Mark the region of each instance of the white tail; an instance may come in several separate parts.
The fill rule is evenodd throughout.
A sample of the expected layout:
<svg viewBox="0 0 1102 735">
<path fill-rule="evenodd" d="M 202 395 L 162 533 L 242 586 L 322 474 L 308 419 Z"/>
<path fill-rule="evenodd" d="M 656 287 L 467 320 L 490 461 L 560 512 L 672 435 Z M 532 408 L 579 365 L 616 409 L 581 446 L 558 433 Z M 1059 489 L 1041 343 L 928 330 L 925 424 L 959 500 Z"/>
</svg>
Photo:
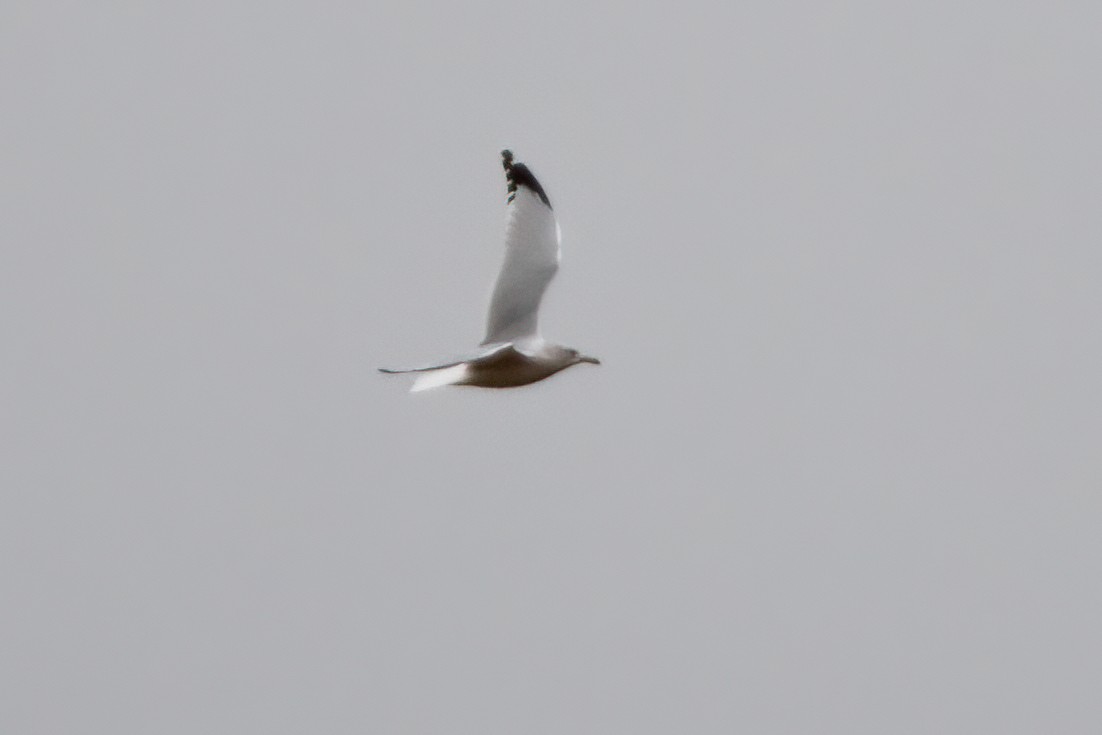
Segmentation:
<svg viewBox="0 0 1102 735">
<path fill-rule="evenodd" d="M 448 367 L 424 372 L 418 376 L 412 387 L 410 392 L 417 392 L 443 386 L 459 383 L 467 376 L 467 367 L 464 363 Z"/>
</svg>

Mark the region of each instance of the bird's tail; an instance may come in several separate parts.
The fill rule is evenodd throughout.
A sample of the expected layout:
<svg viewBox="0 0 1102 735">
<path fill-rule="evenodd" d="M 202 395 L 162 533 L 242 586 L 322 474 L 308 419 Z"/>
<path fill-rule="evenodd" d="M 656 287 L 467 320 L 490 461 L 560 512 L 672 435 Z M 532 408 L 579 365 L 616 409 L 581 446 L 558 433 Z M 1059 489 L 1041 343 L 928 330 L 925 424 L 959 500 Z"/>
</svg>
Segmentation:
<svg viewBox="0 0 1102 735">
<path fill-rule="evenodd" d="M 467 377 L 467 365 L 459 364 L 454 366 L 423 372 L 418 376 L 409 392 L 417 392 L 447 385 L 460 384 Z"/>
<path fill-rule="evenodd" d="M 419 373 L 411 389 L 411 392 L 418 392 L 446 385 L 461 383 L 467 377 L 467 365 L 462 363 L 425 368 L 403 369 L 395 369 L 379 368 L 380 372 L 389 374 Z"/>
</svg>

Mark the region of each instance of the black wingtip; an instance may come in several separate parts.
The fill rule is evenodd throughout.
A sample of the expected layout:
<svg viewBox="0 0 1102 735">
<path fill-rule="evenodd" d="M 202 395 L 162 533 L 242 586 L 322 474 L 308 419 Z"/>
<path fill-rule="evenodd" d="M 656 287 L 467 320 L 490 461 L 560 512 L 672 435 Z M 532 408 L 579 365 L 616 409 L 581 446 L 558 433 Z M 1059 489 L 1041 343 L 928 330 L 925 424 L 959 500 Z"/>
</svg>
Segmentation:
<svg viewBox="0 0 1102 735">
<path fill-rule="evenodd" d="M 551 208 L 551 204 L 546 193 L 538 181 L 525 164 L 521 163 L 514 163 L 514 156 L 511 150 L 506 149 L 501 152 L 503 165 L 505 171 L 507 184 L 507 202 L 513 202 L 518 186 L 525 186 L 538 196 L 544 204 Z"/>
</svg>

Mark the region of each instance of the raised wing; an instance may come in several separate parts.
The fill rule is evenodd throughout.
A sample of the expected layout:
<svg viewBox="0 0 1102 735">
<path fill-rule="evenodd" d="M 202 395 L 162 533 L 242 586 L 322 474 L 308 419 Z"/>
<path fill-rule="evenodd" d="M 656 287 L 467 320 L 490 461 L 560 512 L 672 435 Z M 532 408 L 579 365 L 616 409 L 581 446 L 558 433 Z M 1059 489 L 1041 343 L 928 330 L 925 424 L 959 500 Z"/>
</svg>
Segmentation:
<svg viewBox="0 0 1102 735">
<path fill-rule="evenodd" d="M 539 183 L 524 164 L 514 163 L 512 153 L 506 149 L 502 154 L 508 187 L 508 212 L 504 260 L 494 288 L 488 315 L 486 336 L 482 344 L 509 342 L 538 335 L 538 310 L 544 292 L 557 271 L 560 257 L 560 233 L 549 199 Z"/>
</svg>

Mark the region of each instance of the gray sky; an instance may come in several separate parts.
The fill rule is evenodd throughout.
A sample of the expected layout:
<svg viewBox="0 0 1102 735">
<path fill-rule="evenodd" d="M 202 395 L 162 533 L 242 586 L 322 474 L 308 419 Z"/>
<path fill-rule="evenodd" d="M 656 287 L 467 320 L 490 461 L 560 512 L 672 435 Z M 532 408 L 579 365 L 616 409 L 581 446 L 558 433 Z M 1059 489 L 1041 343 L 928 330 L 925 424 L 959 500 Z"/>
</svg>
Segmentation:
<svg viewBox="0 0 1102 735">
<path fill-rule="evenodd" d="M 0 732 L 9 733 L 797 734 L 1098 732 L 1102 727 L 1102 389 L 1101 5 L 1086 2 L 762 3 L 652 11 L 625 5 L 487 3 L 381 11 L 366 3 L 8 3 L 0 11 L 0 370 Z M 533 168 L 555 203 L 564 233 L 564 264 L 542 311 L 545 334 L 603 359 L 515 392 L 451 389 L 409 396 L 407 379 L 376 375 L 374 368 L 446 357 L 476 345 L 501 250 L 505 190 L 498 154 L 506 145 Z"/>
</svg>

